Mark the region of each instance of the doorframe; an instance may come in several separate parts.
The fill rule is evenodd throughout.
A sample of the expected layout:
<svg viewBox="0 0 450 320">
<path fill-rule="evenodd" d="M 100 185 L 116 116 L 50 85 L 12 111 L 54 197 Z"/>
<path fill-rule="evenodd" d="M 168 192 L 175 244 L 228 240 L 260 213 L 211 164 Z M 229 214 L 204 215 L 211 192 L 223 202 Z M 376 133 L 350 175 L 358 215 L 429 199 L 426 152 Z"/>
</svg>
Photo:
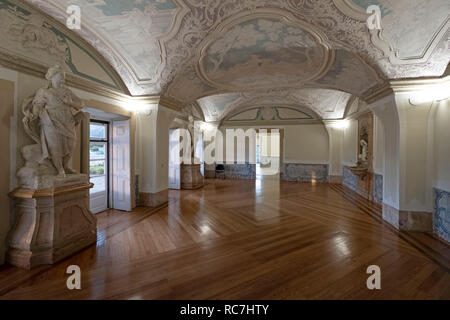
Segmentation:
<svg viewBox="0 0 450 320">
<path fill-rule="evenodd" d="M 179 134 L 178 145 L 179 143 L 178 149 L 180 160 L 178 171 L 178 180 L 177 187 L 179 187 L 175 189 L 171 187 L 170 178 L 171 162 L 172 158 L 171 141 L 172 143 L 171 137 L 172 133 L 176 131 L 177 130 L 181 130 L 181 128 L 173 127 L 175 128 L 169 128 L 169 148 L 168 146 L 169 151 L 168 158 L 168 189 L 173 190 L 181 190 L 181 165 L 182 159 L 180 154 L 181 148 L 181 134 Z M 185 152 L 184 149 L 183 152 Z"/>
<path fill-rule="evenodd" d="M 284 127 L 259 127 L 255 129 L 255 130 L 258 136 L 260 130 L 267 130 L 267 132 L 271 132 L 271 130 L 278 130 L 279 134 L 280 141 L 279 142 L 279 153 L 280 151 L 279 160 L 279 173 L 280 179 L 281 181 L 281 176 L 284 170 L 283 171 L 284 155 L 285 144 L 284 135 Z M 255 165 L 257 165 L 256 160 L 256 150 L 255 151 Z M 256 141 L 255 148 L 256 149 L 256 148 L 257 142 Z"/>
<path fill-rule="evenodd" d="M 89 155 L 90 153 L 90 146 L 91 142 L 106 142 L 106 163 L 107 169 L 106 178 L 106 183 L 107 205 L 107 210 L 111 208 L 112 200 L 112 194 L 110 193 L 111 187 L 111 176 L 112 172 L 111 157 L 112 148 L 111 147 L 111 140 L 112 142 L 111 135 L 112 133 L 110 129 L 111 125 L 110 121 L 101 120 L 92 118 L 91 117 L 88 124 L 94 123 L 98 123 L 106 125 L 106 139 L 96 139 L 92 140 L 89 133 Z M 90 155 L 89 157 L 89 178 L 90 176 Z"/>
</svg>

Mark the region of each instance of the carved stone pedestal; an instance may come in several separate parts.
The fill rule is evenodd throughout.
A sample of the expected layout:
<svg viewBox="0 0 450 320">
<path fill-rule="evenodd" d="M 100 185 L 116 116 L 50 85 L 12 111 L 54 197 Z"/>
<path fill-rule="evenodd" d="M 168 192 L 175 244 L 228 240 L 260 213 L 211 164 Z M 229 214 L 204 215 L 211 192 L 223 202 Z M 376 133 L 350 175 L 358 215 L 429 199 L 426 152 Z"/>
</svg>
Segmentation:
<svg viewBox="0 0 450 320">
<path fill-rule="evenodd" d="M 181 164 L 181 174 L 180 172 L 181 180 L 181 189 L 197 189 L 203 187 L 204 183 L 204 179 L 201 173 L 201 165 L 199 164 Z"/>
<path fill-rule="evenodd" d="M 36 266 L 46 264 L 52 264 L 74 253 L 87 246 L 96 243 L 97 237 L 97 225 L 95 216 L 89 210 L 89 190 L 93 185 L 89 183 L 88 176 L 83 174 L 72 174 L 65 177 L 51 176 L 43 176 L 46 182 L 38 184 L 47 187 L 42 189 L 16 189 L 10 195 L 14 200 L 14 225 L 9 234 L 8 243 L 7 262 L 15 266 L 29 269 Z"/>
</svg>

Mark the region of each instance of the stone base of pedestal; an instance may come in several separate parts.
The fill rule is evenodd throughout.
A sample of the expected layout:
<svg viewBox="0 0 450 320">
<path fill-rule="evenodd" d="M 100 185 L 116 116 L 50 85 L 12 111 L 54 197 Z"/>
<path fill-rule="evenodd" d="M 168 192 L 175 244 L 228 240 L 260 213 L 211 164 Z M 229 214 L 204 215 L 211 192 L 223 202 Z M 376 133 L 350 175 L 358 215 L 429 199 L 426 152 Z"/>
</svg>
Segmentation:
<svg viewBox="0 0 450 320">
<path fill-rule="evenodd" d="M 180 174 L 181 180 L 181 189 L 197 189 L 203 187 L 204 183 L 204 179 L 201 173 L 201 165 L 199 164 L 181 164 L 181 170 Z"/>
<path fill-rule="evenodd" d="M 36 190 L 32 189 L 16 189 L 10 194 L 14 202 L 14 225 L 9 234 L 8 241 L 7 262 L 15 266 L 29 269 L 36 266 L 46 264 L 52 264 L 92 244 L 97 242 L 97 224 L 95 216 L 89 211 L 89 190 L 93 185 L 89 183 L 88 175 L 74 174 L 63 177 L 45 177 L 47 184 L 50 188 Z"/>
</svg>

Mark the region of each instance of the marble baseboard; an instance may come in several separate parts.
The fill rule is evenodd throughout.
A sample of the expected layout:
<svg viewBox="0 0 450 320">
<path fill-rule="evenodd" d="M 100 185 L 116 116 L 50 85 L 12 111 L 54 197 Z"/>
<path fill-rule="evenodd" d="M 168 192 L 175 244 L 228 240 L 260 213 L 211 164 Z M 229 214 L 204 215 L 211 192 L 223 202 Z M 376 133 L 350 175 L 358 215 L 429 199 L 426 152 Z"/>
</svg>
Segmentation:
<svg viewBox="0 0 450 320">
<path fill-rule="evenodd" d="M 148 193 L 140 192 L 139 195 L 139 204 L 140 206 L 151 207 L 157 207 L 164 204 L 168 202 L 168 197 L 169 191 L 168 189 L 157 193 Z"/>
<path fill-rule="evenodd" d="M 378 203 L 383 203 L 383 175 L 378 174 L 374 174 L 373 194 L 374 201 Z"/>
<path fill-rule="evenodd" d="M 248 163 L 244 164 L 224 164 L 225 170 L 225 178 L 228 179 L 242 179 L 255 180 L 256 178 L 256 164 L 253 164 Z"/>
<path fill-rule="evenodd" d="M 434 200 L 433 223 L 433 231 L 437 236 L 441 238 L 448 243 L 450 243 L 450 192 L 438 189 L 434 189 Z"/>
<path fill-rule="evenodd" d="M 322 182 L 328 182 L 329 178 L 328 173 L 328 165 L 324 164 L 311 164 L 289 163 L 283 163 L 280 178 L 285 181 L 309 182 L 313 181 Z"/>
<path fill-rule="evenodd" d="M 396 228 L 402 231 L 431 232 L 432 230 L 432 213 L 430 212 L 401 211 L 388 205 L 383 202 L 383 219 L 392 225 Z"/>
<path fill-rule="evenodd" d="M 347 187 L 354 191 L 357 191 L 358 187 L 358 177 L 351 172 L 347 167 L 344 167 L 343 169 L 343 173 L 342 184 Z"/>
<path fill-rule="evenodd" d="M 344 166 L 343 171 L 343 185 L 350 189 L 354 191 L 361 196 L 369 200 L 373 200 L 373 188 L 374 173 L 369 171 L 365 177 L 359 177 L 351 172 L 351 171 L 348 167 Z"/>
<path fill-rule="evenodd" d="M 334 184 L 342 184 L 343 178 L 342 176 L 332 175 L 330 175 L 329 178 L 329 183 Z"/>
</svg>

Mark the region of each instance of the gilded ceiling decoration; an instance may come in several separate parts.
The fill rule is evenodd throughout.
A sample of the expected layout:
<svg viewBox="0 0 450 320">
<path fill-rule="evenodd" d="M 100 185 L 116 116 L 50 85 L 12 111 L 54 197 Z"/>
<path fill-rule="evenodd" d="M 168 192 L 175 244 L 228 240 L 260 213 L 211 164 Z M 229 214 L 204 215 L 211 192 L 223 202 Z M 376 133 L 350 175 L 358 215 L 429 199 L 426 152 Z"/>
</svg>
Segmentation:
<svg viewBox="0 0 450 320">
<path fill-rule="evenodd" d="M 314 101 L 314 111 L 325 119 L 342 117 L 345 111 L 335 105 L 329 106 L 331 93 L 311 97 L 322 92 L 316 90 L 335 90 L 334 95 L 355 95 L 361 97 L 368 95 L 391 79 L 442 75 L 449 62 L 449 30 L 450 2 L 446 0 L 423 1 L 419 0 L 128 0 L 25 0 L 61 22 L 65 22 L 67 4 L 79 5 L 82 10 L 82 30 L 75 31 L 100 52 L 122 78 L 132 95 L 163 95 L 187 104 L 198 101 L 207 119 L 221 119 L 230 107 L 221 105 L 210 107 L 222 94 L 230 97 L 263 94 L 262 101 L 276 89 L 289 93 L 286 100 L 296 96 L 295 92 L 302 92 L 301 98 L 295 105 L 302 105 Z M 368 30 L 366 8 L 371 5 L 380 6 L 382 30 Z"/>
</svg>

